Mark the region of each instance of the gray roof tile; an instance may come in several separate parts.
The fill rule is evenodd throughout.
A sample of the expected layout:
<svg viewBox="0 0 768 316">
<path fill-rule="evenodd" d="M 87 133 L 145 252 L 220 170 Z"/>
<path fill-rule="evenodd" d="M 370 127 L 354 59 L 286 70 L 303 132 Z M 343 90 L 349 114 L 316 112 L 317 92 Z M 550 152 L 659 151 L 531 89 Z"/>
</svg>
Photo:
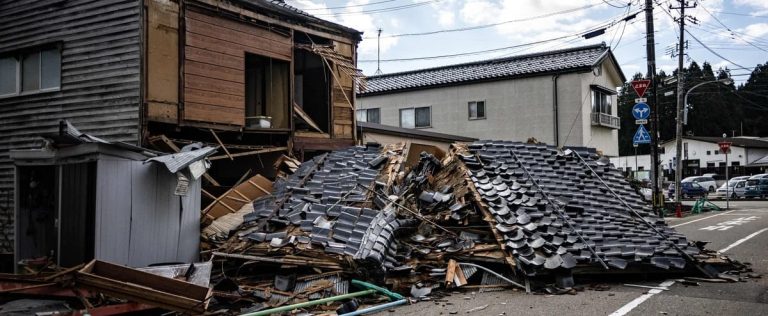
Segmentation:
<svg viewBox="0 0 768 316">
<path fill-rule="evenodd" d="M 524 55 L 432 68 L 389 74 L 368 77 L 366 87 L 360 94 L 361 96 L 422 88 L 460 83 L 518 77 L 541 73 L 589 68 L 599 63 L 610 52 L 610 48 L 602 44 L 597 44 L 548 52 Z"/>
</svg>

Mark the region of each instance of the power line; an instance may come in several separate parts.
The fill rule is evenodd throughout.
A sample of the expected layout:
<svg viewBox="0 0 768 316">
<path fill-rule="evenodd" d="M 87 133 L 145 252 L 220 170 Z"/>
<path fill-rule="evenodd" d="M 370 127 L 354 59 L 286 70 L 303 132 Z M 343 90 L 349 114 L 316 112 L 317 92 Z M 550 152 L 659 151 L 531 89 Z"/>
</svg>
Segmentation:
<svg viewBox="0 0 768 316">
<path fill-rule="evenodd" d="M 760 15 L 745 13 L 734 12 L 730 12 L 714 10 L 712 11 L 715 12 L 728 15 L 743 16 L 759 18 L 768 18 L 768 15 Z"/>
<path fill-rule="evenodd" d="M 384 0 L 382 1 L 378 1 L 369 3 L 353 5 L 341 6 L 334 7 L 316 8 L 310 8 L 302 9 L 300 10 L 307 11 L 314 11 L 325 10 L 344 9 L 356 7 L 359 7 L 375 5 L 385 3 L 397 1 L 398 0 Z"/>
<path fill-rule="evenodd" d="M 596 30 L 605 29 L 609 28 L 625 20 L 625 18 L 636 14 L 641 11 L 620 18 L 611 20 L 607 23 L 603 23 L 593 27 L 585 31 L 580 32 L 553 38 L 521 44 L 492 49 L 471 52 L 451 54 L 431 56 L 387 59 L 379 60 L 382 62 L 398 62 L 405 61 L 428 60 L 448 58 L 467 56 L 482 54 L 501 51 L 517 48 L 541 44 L 564 39 L 574 37 L 580 37 Z M 357 61 L 363 63 L 374 62 L 377 60 L 359 60 Z"/>
<path fill-rule="evenodd" d="M 721 21 L 713 14 L 703 5 L 700 7 L 716 21 L 733 35 L 737 34 L 727 26 Z M 754 47 L 763 51 L 768 52 L 768 50 L 762 48 L 757 46 L 750 42 L 745 40 L 739 36 L 736 37 L 738 37 L 743 41 L 748 44 Z"/>
<path fill-rule="evenodd" d="M 686 30 L 684 31 L 689 35 L 697 42 L 705 48 L 711 53 L 730 63 L 739 67 L 746 68 L 730 60 L 716 52 L 703 43 L 695 36 L 690 32 L 690 31 Z"/>
<path fill-rule="evenodd" d="M 376 9 L 358 11 L 354 12 L 345 12 L 327 13 L 323 13 L 313 14 L 316 16 L 337 16 L 352 15 L 371 14 L 375 14 L 396 11 L 418 7 L 437 2 L 442 0 L 429 0 L 410 4 L 389 7 Z"/>
<path fill-rule="evenodd" d="M 577 8 L 564 10 L 540 15 L 531 17 L 510 20 L 494 23 L 476 26 L 432 31 L 413 33 L 406 33 L 383 36 L 382 38 L 389 38 L 413 36 L 433 35 L 434 34 L 456 32 L 474 30 L 492 27 L 511 23 L 522 22 L 569 13 L 575 12 L 591 8 L 600 5 L 599 3 L 589 5 Z M 371 39 L 375 37 L 364 37 L 364 39 Z"/>
</svg>

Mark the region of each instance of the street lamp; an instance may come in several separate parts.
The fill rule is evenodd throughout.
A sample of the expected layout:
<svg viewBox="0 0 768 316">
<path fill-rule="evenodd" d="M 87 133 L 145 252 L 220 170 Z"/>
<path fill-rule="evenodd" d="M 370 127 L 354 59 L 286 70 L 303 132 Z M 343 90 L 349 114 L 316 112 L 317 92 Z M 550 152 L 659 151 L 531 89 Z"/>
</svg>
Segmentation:
<svg viewBox="0 0 768 316">
<path fill-rule="evenodd" d="M 682 166 L 683 162 L 681 158 L 682 154 L 682 110 L 683 108 L 678 102 L 676 128 L 676 159 L 677 161 L 675 173 L 675 198 L 676 204 L 681 204 L 681 188 Z M 683 105 L 687 106 L 688 95 L 696 88 L 705 84 L 714 83 L 721 83 L 725 85 L 729 85 L 734 82 L 729 78 L 725 78 L 716 80 L 703 82 L 693 86 L 685 93 L 684 98 Z"/>
</svg>

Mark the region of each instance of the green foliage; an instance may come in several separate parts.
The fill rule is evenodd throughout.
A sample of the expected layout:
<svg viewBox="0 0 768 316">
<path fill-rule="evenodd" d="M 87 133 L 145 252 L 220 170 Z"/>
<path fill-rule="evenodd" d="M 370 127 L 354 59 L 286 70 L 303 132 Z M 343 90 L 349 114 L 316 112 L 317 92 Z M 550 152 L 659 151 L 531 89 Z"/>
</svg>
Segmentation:
<svg viewBox="0 0 768 316">
<path fill-rule="evenodd" d="M 744 84 L 737 86 L 733 84 L 708 83 L 696 88 L 688 96 L 688 124 L 683 129 L 685 135 L 720 137 L 724 132 L 730 136 L 768 136 L 768 73 L 768 64 L 757 66 Z M 659 128 L 660 143 L 675 138 L 675 126 L 677 95 L 663 96 L 666 91 L 677 92 L 677 83 L 673 81 L 669 84 L 663 84 L 677 77 L 677 71 L 670 76 L 662 71 L 657 74 L 658 109 L 660 120 Z M 632 138 L 637 128 L 631 114 L 631 109 L 634 104 L 635 93 L 627 81 L 623 86 L 618 97 L 618 114 L 621 118 L 621 129 L 619 133 L 619 155 L 633 155 Z M 726 68 L 714 71 L 709 63 L 705 62 L 700 66 L 693 61 L 688 67 L 683 69 L 686 90 L 700 83 L 729 77 L 730 70 Z M 638 154 L 647 154 L 649 150 L 648 145 L 639 145 Z M 651 89 L 645 94 L 650 102 L 653 98 Z M 638 73 L 633 76 L 632 80 L 644 78 L 642 74 Z"/>
</svg>

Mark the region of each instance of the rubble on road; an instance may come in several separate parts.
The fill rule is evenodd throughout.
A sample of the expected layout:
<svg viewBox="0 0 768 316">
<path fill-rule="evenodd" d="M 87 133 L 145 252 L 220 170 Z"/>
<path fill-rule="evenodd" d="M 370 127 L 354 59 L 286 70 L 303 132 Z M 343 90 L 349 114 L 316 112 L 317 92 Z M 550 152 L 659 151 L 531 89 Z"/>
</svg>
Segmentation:
<svg viewBox="0 0 768 316">
<path fill-rule="evenodd" d="M 608 272 L 614 278 L 635 274 L 685 277 L 691 285 L 698 281 L 736 282 L 759 277 L 743 264 L 704 248 L 705 242 L 693 242 L 664 223 L 611 165 L 586 148 L 559 149 L 535 142 L 478 141 L 472 144 L 454 144 L 448 154 L 432 146 L 413 144 L 366 144 L 320 155 L 300 164 L 287 157 L 275 165 L 284 176 L 272 182 L 259 175 L 243 180 L 201 211 L 204 226 L 201 231 L 203 263 L 171 265 L 133 269 L 96 260 L 84 266 L 28 277 L 0 276 L 0 292 L 20 298 L 54 298 L 62 301 L 14 302 L 15 310 L 52 309 L 63 312 L 101 314 L 158 309 L 189 315 L 202 313 L 264 315 L 301 311 L 323 314 L 356 315 L 381 311 L 413 301 L 437 300 L 458 288 L 480 292 L 509 288 L 552 295 L 575 294 L 586 289 L 601 291 L 611 288 L 603 283 Z M 575 284 L 574 276 L 596 279 L 597 283 L 585 286 Z M 466 310 L 466 314 L 484 310 L 483 305 Z"/>
<path fill-rule="evenodd" d="M 252 311 L 349 293 L 351 277 L 386 285 L 398 293 L 409 293 L 415 300 L 427 299 L 440 289 L 465 286 L 488 289 L 511 286 L 522 290 L 575 295 L 573 275 L 598 275 L 606 271 L 616 274 L 654 273 L 696 275 L 717 273 L 715 265 L 728 263 L 667 226 L 652 210 L 616 169 L 583 147 L 560 151 L 552 146 L 514 142 L 482 141 L 469 145 L 455 144 L 449 154 L 421 144 L 414 146 L 370 144 L 327 153 L 301 164 L 291 176 L 275 181 L 273 194 L 255 199 L 252 212 L 242 215 L 243 223 L 228 239 L 212 239 L 211 260 L 224 266 L 223 272 L 212 277 L 216 282 L 233 283 L 230 291 L 213 290 L 220 306 L 230 308 L 235 301 L 246 310 Z M 382 298 L 357 298 L 362 305 L 380 303 Z M 242 304 L 244 299 L 254 304 Z"/>
</svg>

